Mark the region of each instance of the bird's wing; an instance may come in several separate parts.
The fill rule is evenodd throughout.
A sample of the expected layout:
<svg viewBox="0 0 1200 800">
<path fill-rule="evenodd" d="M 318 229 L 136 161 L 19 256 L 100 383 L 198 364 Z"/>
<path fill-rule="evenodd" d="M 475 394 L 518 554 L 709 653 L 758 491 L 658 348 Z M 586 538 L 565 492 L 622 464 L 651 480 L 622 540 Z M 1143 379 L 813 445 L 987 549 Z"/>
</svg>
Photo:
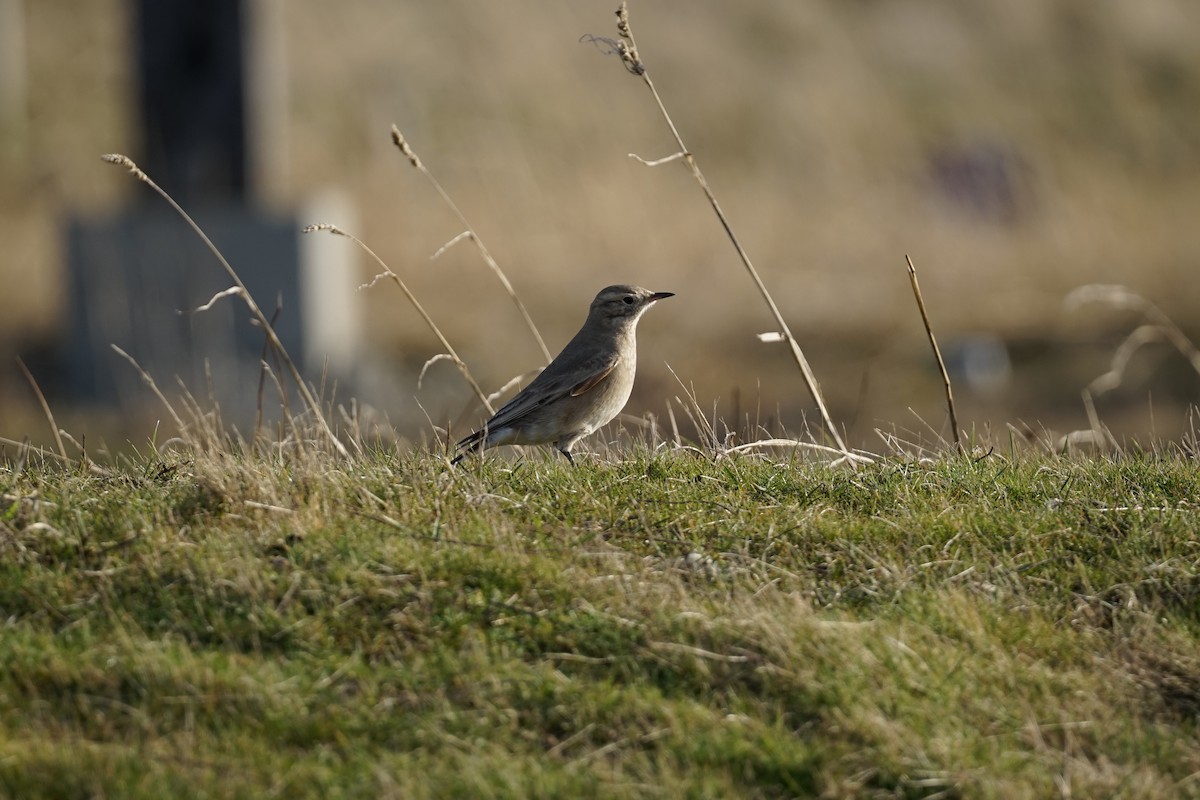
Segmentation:
<svg viewBox="0 0 1200 800">
<path fill-rule="evenodd" d="M 614 371 L 620 362 L 620 355 L 614 354 L 585 356 L 574 363 L 553 364 L 537 376 L 534 381 L 497 412 L 487 423 L 487 429 L 495 430 L 514 423 L 541 408 L 567 396 L 577 397 L 596 387 Z"/>
<path fill-rule="evenodd" d="M 573 397 L 581 396 L 605 380 L 612 372 L 616 368 L 619 358 L 612 358 L 604 368 L 590 375 L 572 387 L 569 393 Z"/>
</svg>

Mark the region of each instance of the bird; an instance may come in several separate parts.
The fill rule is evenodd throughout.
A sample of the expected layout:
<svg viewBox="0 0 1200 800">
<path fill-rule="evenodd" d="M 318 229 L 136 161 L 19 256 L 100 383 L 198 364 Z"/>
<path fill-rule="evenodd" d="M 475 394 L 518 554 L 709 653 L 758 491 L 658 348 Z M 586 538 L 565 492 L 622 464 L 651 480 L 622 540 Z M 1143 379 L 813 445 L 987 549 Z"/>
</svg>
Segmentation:
<svg viewBox="0 0 1200 800">
<path fill-rule="evenodd" d="M 551 443 L 574 466 L 571 450 L 577 442 L 609 422 L 623 409 L 632 391 L 636 369 L 636 326 L 644 312 L 659 300 L 674 296 L 673 292 L 655 292 L 635 286 L 618 284 L 604 288 L 594 298 L 583 326 L 546 368 L 526 387 L 501 408 L 481 427 L 457 443 L 458 454 L 451 463 L 457 465 L 468 455 L 495 446 Z"/>
</svg>

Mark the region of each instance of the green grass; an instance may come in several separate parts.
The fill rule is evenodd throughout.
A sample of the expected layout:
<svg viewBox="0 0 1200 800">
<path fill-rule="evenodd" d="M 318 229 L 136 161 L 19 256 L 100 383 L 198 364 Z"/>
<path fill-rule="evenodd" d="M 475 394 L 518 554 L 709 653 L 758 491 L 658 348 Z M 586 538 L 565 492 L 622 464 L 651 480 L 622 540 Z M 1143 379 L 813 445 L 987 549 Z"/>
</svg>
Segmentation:
<svg viewBox="0 0 1200 800">
<path fill-rule="evenodd" d="M 0 794 L 13 797 L 395 797 L 666 796 L 1097 797 L 1200 797 L 1200 474 L 1194 461 L 1162 454 L 1083 460 L 1033 455 L 919 463 L 894 460 L 858 469 L 642 452 L 616 462 L 488 461 L 457 470 L 419 452 L 370 454 L 352 463 L 208 455 L 165 465 L 156 458 L 128 462 L 104 474 L 28 464 L 0 474 Z"/>
</svg>

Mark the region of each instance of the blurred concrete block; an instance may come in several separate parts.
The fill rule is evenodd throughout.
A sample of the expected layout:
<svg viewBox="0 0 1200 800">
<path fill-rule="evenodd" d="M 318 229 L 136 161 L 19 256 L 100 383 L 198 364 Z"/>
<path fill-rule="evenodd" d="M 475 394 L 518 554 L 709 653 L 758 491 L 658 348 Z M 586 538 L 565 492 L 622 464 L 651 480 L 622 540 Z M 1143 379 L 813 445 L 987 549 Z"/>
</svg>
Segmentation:
<svg viewBox="0 0 1200 800">
<path fill-rule="evenodd" d="M 251 323 L 251 314 L 240 297 L 223 297 L 206 310 L 196 311 L 233 284 L 215 257 L 179 217 L 166 209 L 131 209 L 105 219 L 71 219 L 67 228 L 70 321 L 65 346 L 65 387 L 69 401 L 128 409 L 145 407 L 149 392 L 134 369 L 110 349 L 113 343 L 132 355 L 165 391 L 178 394 L 178 376 L 198 399 L 218 402 L 227 423 L 245 426 L 254 422 L 265 334 Z M 328 356 L 328 377 L 346 381 L 355 372 L 361 334 L 355 269 L 348 261 L 351 248 L 328 247 L 320 234 L 300 234 L 303 223 L 292 216 L 274 215 L 236 205 L 222 205 L 192 215 L 233 266 L 269 319 L 280 309 L 274 327 L 289 354 L 311 382 L 319 381 Z M 265 406 L 278 408 L 278 394 L 268 379 Z"/>
</svg>

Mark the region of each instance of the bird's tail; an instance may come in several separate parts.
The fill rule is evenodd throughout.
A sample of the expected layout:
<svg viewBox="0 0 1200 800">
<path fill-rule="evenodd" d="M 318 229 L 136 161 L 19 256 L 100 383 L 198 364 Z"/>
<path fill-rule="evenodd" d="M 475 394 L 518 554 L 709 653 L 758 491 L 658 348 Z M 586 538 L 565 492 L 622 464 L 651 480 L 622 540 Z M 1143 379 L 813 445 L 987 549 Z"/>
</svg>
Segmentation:
<svg viewBox="0 0 1200 800">
<path fill-rule="evenodd" d="M 486 441 L 487 433 L 487 428 L 481 428 L 458 442 L 456 446 L 459 452 L 451 461 L 451 465 L 457 465 L 468 455 L 482 450 Z"/>
</svg>

